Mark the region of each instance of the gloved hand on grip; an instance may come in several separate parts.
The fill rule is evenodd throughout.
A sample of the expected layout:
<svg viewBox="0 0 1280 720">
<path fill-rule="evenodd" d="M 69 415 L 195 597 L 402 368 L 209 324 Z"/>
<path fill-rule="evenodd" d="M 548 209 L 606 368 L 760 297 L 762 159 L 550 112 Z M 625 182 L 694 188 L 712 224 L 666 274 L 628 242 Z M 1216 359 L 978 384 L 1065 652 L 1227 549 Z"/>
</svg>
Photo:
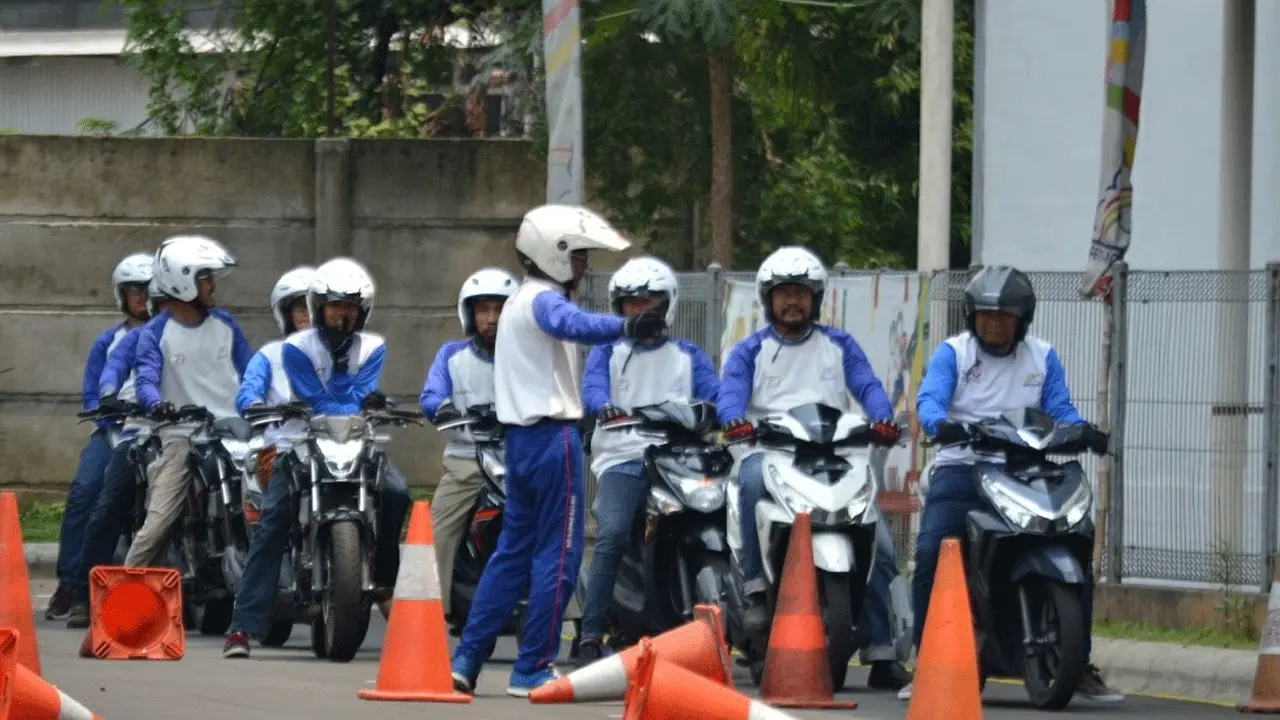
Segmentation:
<svg viewBox="0 0 1280 720">
<path fill-rule="evenodd" d="M 969 434 L 966 428 L 960 423 L 948 421 L 939 421 L 937 425 L 934 439 L 937 444 L 944 445 L 966 442 L 969 438 Z"/>
<path fill-rule="evenodd" d="M 599 412 L 597 418 L 597 423 L 602 426 L 610 422 L 627 417 L 626 411 L 611 405 L 605 405 Z"/>
<path fill-rule="evenodd" d="M 1087 448 L 1096 455 L 1106 455 L 1109 445 L 1109 435 L 1093 425 L 1088 423 L 1084 431 L 1084 440 Z"/>
<path fill-rule="evenodd" d="M 463 416 L 456 408 L 450 400 L 447 400 L 438 407 L 434 416 L 431 420 L 433 424 L 438 425 L 456 420 Z"/>
<path fill-rule="evenodd" d="M 870 429 L 873 443 L 878 445 L 891 446 L 895 445 L 899 442 L 901 435 L 901 429 L 889 421 L 882 421 L 872 424 Z"/>
<path fill-rule="evenodd" d="M 624 336 L 630 340 L 642 340 L 658 336 L 666 329 L 666 324 L 664 314 L 658 310 L 650 308 L 633 317 L 626 319 L 624 326 Z"/>
<path fill-rule="evenodd" d="M 745 418 L 741 418 L 725 424 L 722 428 L 722 432 L 724 437 L 727 442 L 749 441 L 754 441 L 756 430 L 753 424 Z"/>
<path fill-rule="evenodd" d="M 388 401 L 386 395 L 379 391 L 374 390 L 367 394 L 362 401 L 362 409 L 367 410 L 372 410 L 377 411 L 386 410 Z"/>
</svg>

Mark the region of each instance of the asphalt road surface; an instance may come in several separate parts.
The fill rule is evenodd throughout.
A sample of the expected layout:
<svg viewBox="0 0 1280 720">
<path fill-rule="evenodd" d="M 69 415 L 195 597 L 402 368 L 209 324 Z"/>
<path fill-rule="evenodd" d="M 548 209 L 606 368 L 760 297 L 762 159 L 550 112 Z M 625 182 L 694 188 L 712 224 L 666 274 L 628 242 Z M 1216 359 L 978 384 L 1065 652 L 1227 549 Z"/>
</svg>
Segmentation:
<svg viewBox="0 0 1280 720">
<path fill-rule="evenodd" d="M 292 717 L 313 720 L 471 718 L 519 717 L 563 720 L 621 718 L 621 703 L 538 706 L 504 694 L 515 646 L 509 639 L 500 642 L 495 659 L 481 676 L 478 696 L 472 704 L 385 703 L 359 700 L 356 691 L 374 686 L 385 625 L 377 612 L 364 647 L 353 663 L 339 664 L 314 659 L 309 649 L 307 628 L 299 625 L 287 647 L 271 650 L 255 647 L 251 660 L 222 660 L 222 639 L 188 634 L 185 658 L 175 662 L 111 661 L 79 658 L 77 652 L 84 631 L 70 631 L 61 623 L 44 622 L 42 613 L 54 583 L 33 578 L 33 592 L 45 678 L 107 720 L 163 719 L 170 720 L 275 720 Z M 1120 705 L 1099 705 L 1076 699 L 1062 714 L 1069 716 L 1124 718 L 1135 720 L 1201 719 L 1237 717 L 1235 709 L 1206 704 L 1131 695 Z M 857 700 L 859 708 L 853 711 L 790 711 L 796 718 L 817 718 L 846 715 L 874 720 L 904 719 L 907 706 L 890 693 L 865 689 L 866 672 L 855 667 L 841 696 Z M 1011 720 L 1052 717 L 1028 708 L 1021 686 L 991 681 L 984 692 L 985 717 Z M 750 688 L 750 679 L 739 669 L 738 688 Z"/>
</svg>

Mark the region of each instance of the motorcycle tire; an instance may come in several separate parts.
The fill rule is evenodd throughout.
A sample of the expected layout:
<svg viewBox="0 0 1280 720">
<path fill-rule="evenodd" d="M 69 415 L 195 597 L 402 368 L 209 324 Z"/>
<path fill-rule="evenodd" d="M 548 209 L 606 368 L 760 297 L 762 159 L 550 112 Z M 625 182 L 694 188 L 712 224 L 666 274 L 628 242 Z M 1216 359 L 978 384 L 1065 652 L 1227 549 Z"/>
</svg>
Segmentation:
<svg viewBox="0 0 1280 720">
<path fill-rule="evenodd" d="M 1034 637 L 1044 637 L 1050 633 L 1041 626 L 1044 608 L 1051 607 L 1057 618 L 1057 637 L 1060 643 L 1056 649 L 1056 674 L 1050 678 L 1039 660 L 1042 654 L 1036 653 L 1026 658 L 1023 675 L 1025 689 L 1032 704 L 1043 710 L 1058 710 L 1066 706 L 1074 695 L 1078 683 L 1083 674 L 1088 660 L 1085 650 L 1086 634 L 1090 630 L 1084 626 L 1082 601 L 1079 592 L 1058 582 L 1037 577 L 1024 586 L 1032 602 L 1032 616 L 1035 623 Z"/>
<path fill-rule="evenodd" d="M 270 624 L 267 632 L 260 640 L 260 644 L 265 647 L 280 647 L 284 646 L 292 635 L 294 624 L 293 620 L 273 620 Z"/>
<path fill-rule="evenodd" d="M 362 576 L 364 551 L 361 528 L 354 522 L 337 522 L 329 528 L 327 541 L 328 563 L 328 589 L 322 601 L 325 646 L 329 661 L 347 663 L 353 659 L 365 639 L 371 618 L 371 601 L 364 596 Z"/>
<path fill-rule="evenodd" d="M 310 625 L 310 646 L 315 657 L 319 659 L 328 659 L 328 650 L 325 643 L 326 637 L 326 631 L 323 619 L 315 619 Z"/>
<path fill-rule="evenodd" d="M 850 586 L 851 577 L 850 573 L 832 573 L 819 570 L 818 577 L 823 620 L 826 631 L 826 639 L 830 673 L 834 692 L 840 692 L 845 684 L 850 662 L 858 647 L 858 641 L 854 631 L 855 618 L 853 614 Z"/>
<path fill-rule="evenodd" d="M 197 629 L 202 635 L 213 636 L 220 636 L 225 634 L 229 628 L 233 619 L 234 603 L 234 598 L 229 597 L 213 600 L 205 599 L 199 600 L 193 599 L 184 601 L 184 622 L 190 627 Z"/>
</svg>

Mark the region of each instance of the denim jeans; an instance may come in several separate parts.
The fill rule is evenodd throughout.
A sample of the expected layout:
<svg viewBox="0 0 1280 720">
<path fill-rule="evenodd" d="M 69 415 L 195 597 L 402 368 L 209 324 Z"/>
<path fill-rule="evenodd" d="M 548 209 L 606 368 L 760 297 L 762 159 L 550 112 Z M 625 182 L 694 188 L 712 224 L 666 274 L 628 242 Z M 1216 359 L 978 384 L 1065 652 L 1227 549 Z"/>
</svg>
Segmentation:
<svg viewBox="0 0 1280 720">
<path fill-rule="evenodd" d="M 868 588 L 864 595 L 862 623 L 867 632 L 867 646 L 862 656 L 869 662 L 897 660 L 891 622 L 891 610 L 892 606 L 890 586 L 899 575 L 896 549 L 886 520 L 877 523 L 877 537 L 876 554 Z"/>
<path fill-rule="evenodd" d="M 608 609 L 621 560 L 630 542 L 630 533 L 636 515 L 648 496 L 649 484 L 644 476 L 642 459 L 616 465 L 603 472 L 597 484 L 597 494 L 593 510 L 597 523 L 597 534 L 589 571 L 582 612 L 581 633 L 582 638 L 601 639 L 607 630 Z"/>
<path fill-rule="evenodd" d="M 264 636 L 269 628 L 269 615 L 277 593 L 282 562 L 288 547 L 289 532 L 295 517 L 288 473 L 288 455 L 283 455 L 276 460 L 271 479 L 263 493 L 260 522 L 251 542 L 236 597 L 231 632 L 241 631 L 256 637 Z M 391 588 L 394 584 L 399 562 L 399 542 L 404 519 L 410 504 L 410 500 L 404 478 L 389 462 L 380 493 L 377 549 L 374 566 L 374 582 Z"/>
<path fill-rule="evenodd" d="M 84 529 L 83 551 L 72 576 L 73 601 L 79 603 L 89 603 L 89 574 L 93 567 L 113 564 L 115 551 L 121 535 L 127 533 L 132 517 L 136 488 L 136 475 L 128 454 L 135 443 L 132 438 L 125 438 L 112 451 L 103 476 L 102 486 Z"/>
<path fill-rule="evenodd" d="M 58 557 L 56 570 L 59 581 L 66 584 L 74 583 L 76 572 L 85 547 L 87 522 L 102 490 L 104 474 L 112 453 L 106 431 L 100 428 L 90 435 L 81 453 L 77 470 L 68 492 L 64 514 L 60 527 Z"/>
</svg>

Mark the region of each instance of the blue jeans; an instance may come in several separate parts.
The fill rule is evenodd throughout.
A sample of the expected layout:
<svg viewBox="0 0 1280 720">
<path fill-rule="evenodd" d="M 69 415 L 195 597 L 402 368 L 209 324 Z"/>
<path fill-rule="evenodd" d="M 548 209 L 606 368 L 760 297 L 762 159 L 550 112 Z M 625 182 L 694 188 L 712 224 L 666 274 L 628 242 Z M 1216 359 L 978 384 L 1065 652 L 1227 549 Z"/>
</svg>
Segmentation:
<svg viewBox="0 0 1280 720">
<path fill-rule="evenodd" d="M 236 595 L 231 632 L 243 632 L 256 637 L 264 636 L 269 628 L 269 615 L 277 593 L 283 558 L 288 548 L 289 532 L 295 517 L 289 473 L 289 454 L 282 454 L 275 463 L 271 479 L 263 493 L 260 522 L 250 546 Z M 374 560 L 374 583 L 387 587 L 394 585 L 399 563 L 399 540 L 410 502 L 405 479 L 395 467 L 388 463 L 380 490 L 378 521 L 378 539 Z"/>
<path fill-rule="evenodd" d="M 584 515 L 583 509 L 584 483 L 583 455 L 577 423 L 545 420 L 530 426 L 506 426 L 507 497 L 498 545 L 478 584 L 468 620 L 454 656 L 456 670 L 460 665 L 477 668 L 487 660 L 527 581 L 529 597 L 524 636 L 512 671 L 528 675 L 547 668 L 559 654 L 563 629 L 563 612 L 573 593 L 583 555 Z"/>
<path fill-rule="evenodd" d="M 899 574 L 895 547 L 886 522 L 878 524 L 877 551 L 863 607 L 863 617 L 868 633 L 867 659 L 871 661 L 893 660 L 890 585 Z M 757 453 L 742 459 L 739 470 L 739 526 L 743 548 L 742 571 L 745 593 L 763 592 L 766 588 L 755 518 L 755 505 L 764 498 L 765 492 L 762 466 L 764 453 Z"/>
<path fill-rule="evenodd" d="M 113 564 L 117 545 L 122 534 L 127 534 L 132 517 L 136 488 L 136 474 L 128 454 L 135 443 L 132 438 L 125 438 L 112 450 L 103 475 L 102 486 L 84 529 L 83 551 L 75 568 L 71 581 L 74 603 L 89 603 L 89 574 L 93 567 Z"/>
<path fill-rule="evenodd" d="M 933 469 L 921 520 L 916 552 L 916 564 L 913 582 L 914 643 L 919 649 L 942 541 L 949 536 L 964 539 L 968 512 L 985 507 L 985 502 L 980 494 L 973 465 L 941 465 Z M 1087 580 L 1082 600 L 1085 628 L 1092 629 L 1093 589 L 1091 558 L 1084 569 Z M 1086 655 L 1091 653 L 1091 631 L 1086 636 Z"/>
<path fill-rule="evenodd" d="M 583 604 L 581 637 L 586 638 L 601 639 L 607 630 L 608 609 L 620 564 L 630 542 L 630 535 L 636 514 L 644 504 L 649 492 L 649 484 L 643 473 L 643 460 L 635 460 L 616 465 L 605 471 L 599 479 L 597 494 L 593 510 L 597 523 L 597 532 Z"/>
<path fill-rule="evenodd" d="M 91 434 L 81 453 L 77 470 L 68 492 L 64 513 L 60 528 L 58 556 L 56 572 L 60 582 L 68 584 L 75 582 L 75 574 L 85 547 L 87 521 L 93 510 L 103 486 L 104 472 L 110 460 L 112 451 L 105 430 L 99 428 Z"/>
</svg>

